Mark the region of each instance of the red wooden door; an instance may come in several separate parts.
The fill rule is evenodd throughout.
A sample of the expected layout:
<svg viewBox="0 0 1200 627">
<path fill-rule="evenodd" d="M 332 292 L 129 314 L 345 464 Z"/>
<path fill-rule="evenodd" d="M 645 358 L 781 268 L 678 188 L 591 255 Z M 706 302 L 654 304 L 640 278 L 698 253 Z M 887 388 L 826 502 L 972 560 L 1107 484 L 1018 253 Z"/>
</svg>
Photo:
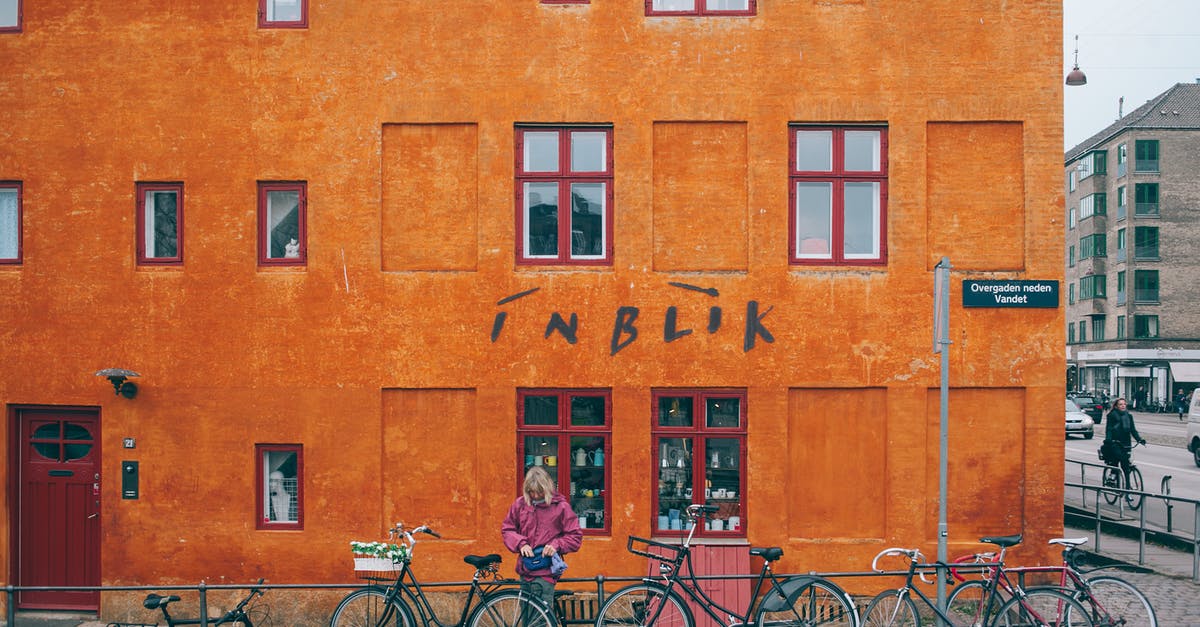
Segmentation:
<svg viewBox="0 0 1200 627">
<path fill-rule="evenodd" d="M 97 586 L 100 581 L 99 471 L 100 467 L 99 416 L 93 411 L 45 410 L 21 410 L 19 414 L 19 500 L 17 510 L 16 548 L 18 565 L 17 586 Z M 52 609 L 97 610 L 99 601 L 99 592 L 25 591 L 18 594 L 17 607 L 21 609 Z"/>
</svg>

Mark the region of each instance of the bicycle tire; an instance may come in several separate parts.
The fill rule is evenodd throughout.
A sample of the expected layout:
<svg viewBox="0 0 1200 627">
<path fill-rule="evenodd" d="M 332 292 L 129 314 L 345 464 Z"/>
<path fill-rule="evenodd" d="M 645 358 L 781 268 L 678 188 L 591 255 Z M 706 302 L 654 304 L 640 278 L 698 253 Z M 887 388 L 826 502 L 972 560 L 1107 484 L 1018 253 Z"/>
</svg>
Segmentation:
<svg viewBox="0 0 1200 627">
<path fill-rule="evenodd" d="M 1056 588 L 1032 588 L 1024 591 L 1024 596 L 1017 596 L 1010 599 L 1000 608 L 998 615 L 992 624 L 998 627 L 1094 627 L 1095 623 L 1081 603 L 1072 596 Z"/>
<path fill-rule="evenodd" d="M 793 598 L 787 600 L 786 607 L 776 610 L 760 605 L 755 618 L 755 627 L 857 627 L 857 614 L 852 598 L 836 584 L 826 580 L 813 577 L 804 585 L 790 594 Z"/>
<path fill-rule="evenodd" d="M 863 614 L 861 622 L 862 627 L 918 627 L 922 624 L 915 603 L 906 595 L 902 595 L 902 588 L 880 592 L 871 600 Z"/>
<path fill-rule="evenodd" d="M 1106 466 L 1102 474 L 1102 486 L 1108 488 L 1121 488 L 1123 484 L 1121 471 L 1118 467 L 1110 466 Z M 1108 491 L 1102 491 L 1104 501 L 1110 505 L 1114 505 L 1121 496 L 1120 493 Z"/>
<path fill-rule="evenodd" d="M 1111 575 L 1100 575 L 1084 578 L 1089 590 L 1078 590 L 1075 596 L 1090 612 L 1096 625 L 1124 625 L 1128 627 L 1158 627 L 1157 618 L 1149 599 L 1135 586 L 1127 581 Z"/>
<path fill-rule="evenodd" d="M 647 618 L 656 612 L 658 614 L 652 624 L 656 627 L 694 627 L 695 623 L 690 611 L 681 597 L 673 591 L 668 592 L 665 587 L 656 583 L 647 582 L 630 585 L 620 589 L 608 597 L 597 613 L 595 627 L 647 627 Z"/>
<path fill-rule="evenodd" d="M 466 627 L 555 627 L 556 621 L 553 614 L 540 599 L 520 590 L 514 589 L 500 591 L 488 596 L 476 606 L 467 620 Z"/>
<path fill-rule="evenodd" d="M 946 612 L 948 617 L 954 620 L 955 625 L 968 625 L 972 627 L 980 627 L 990 625 L 992 621 L 998 614 L 999 607 L 1007 601 L 1007 597 L 1002 590 L 998 590 L 989 608 L 984 609 L 984 605 L 988 600 L 989 589 L 985 581 L 971 580 L 957 585 L 948 598 Z"/>
<path fill-rule="evenodd" d="M 379 586 L 354 590 L 340 601 L 330 618 L 330 627 L 417 627 L 411 611 L 399 598 L 388 599 L 387 591 Z M 386 616 L 387 622 L 381 622 Z M 389 615 L 389 605 L 392 609 Z"/>
<path fill-rule="evenodd" d="M 1126 480 L 1126 489 L 1142 492 L 1143 488 L 1142 476 L 1139 470 L 1135 467 L 1131 467 L 1129 474 Z M 1128 505 L 1131 510 L 1136 510 L 1140 508 L 1143 502 L 1144 496 L 1140 494 L 1126 493 L 1124 496 Z"/>
</svg>

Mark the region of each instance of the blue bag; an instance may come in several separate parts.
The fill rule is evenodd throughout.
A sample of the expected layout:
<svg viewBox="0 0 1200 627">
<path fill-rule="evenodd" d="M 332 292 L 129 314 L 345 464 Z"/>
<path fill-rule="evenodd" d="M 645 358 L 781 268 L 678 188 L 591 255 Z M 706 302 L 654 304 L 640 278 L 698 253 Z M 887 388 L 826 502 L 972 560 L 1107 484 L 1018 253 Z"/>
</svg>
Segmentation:
<svg viewBox="0 0 1200 627">
<path fill-rule="evenodd" d="M 533 549 L 534 556 L 530 557 L 522 557 L 521 559 L 525 570 L 530 572 L 549 569 L 552 563 L 551 557 L 543 555 L 544 546 L 538 546 Z"/>
</svg>

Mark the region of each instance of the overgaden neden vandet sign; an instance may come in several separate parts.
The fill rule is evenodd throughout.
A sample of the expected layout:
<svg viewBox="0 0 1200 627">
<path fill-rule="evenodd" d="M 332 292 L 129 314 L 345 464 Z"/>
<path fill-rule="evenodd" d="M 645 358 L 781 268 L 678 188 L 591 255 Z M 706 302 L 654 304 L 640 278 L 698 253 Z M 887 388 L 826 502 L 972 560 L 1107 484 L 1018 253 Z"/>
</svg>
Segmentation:
<svg viewBox="0 0 1200 627">
<path fill-rule="evenodd" d="M 1028 308 L 1057 308 L 1059 304 L 1059 282 L 1055 280 L 963 280 L 962 285 L 963 307 L 1005 307 Z"/>
</svg>

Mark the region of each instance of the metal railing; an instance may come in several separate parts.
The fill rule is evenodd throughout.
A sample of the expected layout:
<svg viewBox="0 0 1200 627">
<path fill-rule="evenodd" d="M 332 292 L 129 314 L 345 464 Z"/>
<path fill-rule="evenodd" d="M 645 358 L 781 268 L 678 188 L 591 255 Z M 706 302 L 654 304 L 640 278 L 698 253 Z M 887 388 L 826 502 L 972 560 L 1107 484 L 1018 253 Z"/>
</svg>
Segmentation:
<svg viewBox="0 0 1200 627">
<path fill-rule="evenodd" d="M 1164 477 L 1157 493 L 1144 490 L 1140 491 L 1104 486 L 1099 483 L 1104 469 L 1110 467 L 1104 464 L 1071 459 L 1065 461 L 1079 466 L 1080 482 L 1064 482 L 1065 489 L 1079 489 L 1083 505 L 1083 511 L 1087 511 L 1089 494 L 1092 495 L 1093 508 L 1088 515 L 1094 521 L 1095 551 L 1101 551 L 1103 530 L 1106 525 L 1115 532 L 1121 525 L 1129 526 L 1126 510 L 1137 511 L 1138 564 L 1144 566 L 1147 538 L 1151 535 L 1189 545 L 1192 553 L 1192 580 L 1200 583 L 1200 503 L 1200 499 L 1177 497 L 1170 494 L 1170 474 Z M 1174 528 L 1173 515 L 1177 506 L 1187 506 L 1193 511 L 1193 524 L 1190 536 Z M 1147 511 L 1151 503 L 1158 503 L 1165 515 L 1166 521 L 1165 525 L 1147 521 Z M 1101 506 L 1103 494 L 1112 494 L 1116 501 L 1110 505 L 1119 515 L 1115 518 L 1105 516 Z M 1126 506 L 1126 495 L 1133 495 L 1142 499 L 1141 506 L 1134 510 Z M 1088 483 L 1088 468 L 1098 469 L 1096 483 Z"/>
</svg>

